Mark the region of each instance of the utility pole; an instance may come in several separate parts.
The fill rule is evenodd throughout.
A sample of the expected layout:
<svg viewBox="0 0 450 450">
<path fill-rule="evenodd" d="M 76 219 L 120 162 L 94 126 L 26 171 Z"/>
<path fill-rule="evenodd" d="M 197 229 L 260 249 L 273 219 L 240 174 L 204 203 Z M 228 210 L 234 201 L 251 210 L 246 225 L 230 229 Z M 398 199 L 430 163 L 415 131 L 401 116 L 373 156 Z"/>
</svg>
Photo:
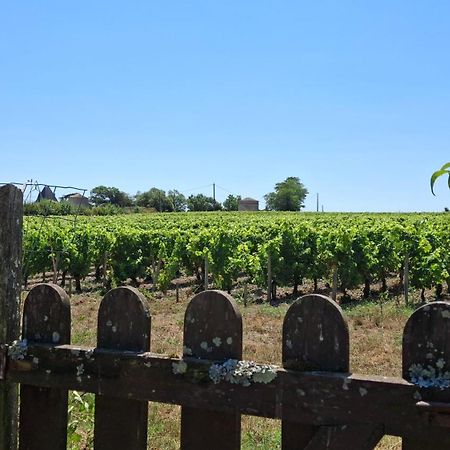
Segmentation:
<svg viewBox="0 0 450 450">
<path fill-rule="evenodd" d="M 215 195 L 215 183 L 213 183 L 213 196 L 214 202 L 216 200 Z"/>
<path fill-rule="evenodd" d="M 316 200 L 316 212 L 319 212 L 319 193 L 317 193 Z"/>
</svg>

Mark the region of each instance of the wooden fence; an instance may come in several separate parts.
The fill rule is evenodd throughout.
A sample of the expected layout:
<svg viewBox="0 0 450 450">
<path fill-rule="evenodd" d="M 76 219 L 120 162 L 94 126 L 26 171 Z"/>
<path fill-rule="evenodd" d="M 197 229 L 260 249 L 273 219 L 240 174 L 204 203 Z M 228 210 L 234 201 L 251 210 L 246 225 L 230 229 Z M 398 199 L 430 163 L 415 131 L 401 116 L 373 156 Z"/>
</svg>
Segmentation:
<svg viewBox="0 0 450 450">
<path fill-rule="evenodd" d="M 441 450 L 450 448 L 450 348 L 450 303 L 434 302 L 416 310 L 405 326 L 403 340 L 403 379 L 349 374 L 349 337 L 347 323 L 338 305 L 325 296 L 311 295 L 303 297 L 291 305 L 284 320 L 282 343 L 282 368 L 242 360 L 242 319 L 235 302 L 228 294 L 218 291 L 206 291 L 195 296 L 187 307 L 184 324 L 183 356 L 178 359 L 150 353 L 151 316 L 145 298 L 134 288 L 121 287 L 108 292 L 101 302 L 98 314 L 97 347 L 86 348 L 70 345 L 71 318 L 69 298 L 61 288 L 50 283 L 34 286 L 26 298 L 23 311 L 21 340 L 3 340 L 0 362 L 1 389 L 20 384 L 19 448 L 41 450 L 66 449 L 68 390 L 96 393 L 94 444 L 96 450 L 115 449 L 143 450 L 147 447 L 148 401 L 182 405 L 180 447 L 184 449 L 233 450 L 240 448 L 240 415 L 244 414 L 280 419 L 282 423 L 282 450 L 349 449 L 373 449 L 384 434 L 402 436 L 404 450 Z M 19 297 L 10 271 L 17 271 L 17 263 L 1 242 L 0 298 L 2 305 L 2 324 L 14 319 Z M 0 407 L 2 430 L 0 436 L 15 432 L 15 403 L 1 400 Z M 10 224 L 9 231 L 14 234 L 14 207 L 5 215 L 2 209 L 2 188 L 0 192 L 0 234 L 5 222 Z M 13 449 L 14 439 L 1 442 L 1 448 Z"/>
</svg>

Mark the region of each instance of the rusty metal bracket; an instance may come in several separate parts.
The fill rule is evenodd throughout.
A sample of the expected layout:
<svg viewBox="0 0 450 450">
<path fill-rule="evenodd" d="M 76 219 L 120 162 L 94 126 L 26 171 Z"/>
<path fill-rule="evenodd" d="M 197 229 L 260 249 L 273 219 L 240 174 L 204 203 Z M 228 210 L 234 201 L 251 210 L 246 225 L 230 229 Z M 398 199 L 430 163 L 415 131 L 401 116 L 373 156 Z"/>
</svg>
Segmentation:
<svg viewBox="0 0 450 450">
<path fill-rule="evenodd" d="M 424 414 L 429 424 L 447 428 L 450 428 L 450 403 L 436 402 L 431 402 L 419 401 L 416 405 L 420 412 Z"/>
<path fill-rule="evenodd" d="M 8 349 L 8 345 L 6 344 L 0 344 L 0 381 L 6 380 L 7 363 Z"/>
</svg>

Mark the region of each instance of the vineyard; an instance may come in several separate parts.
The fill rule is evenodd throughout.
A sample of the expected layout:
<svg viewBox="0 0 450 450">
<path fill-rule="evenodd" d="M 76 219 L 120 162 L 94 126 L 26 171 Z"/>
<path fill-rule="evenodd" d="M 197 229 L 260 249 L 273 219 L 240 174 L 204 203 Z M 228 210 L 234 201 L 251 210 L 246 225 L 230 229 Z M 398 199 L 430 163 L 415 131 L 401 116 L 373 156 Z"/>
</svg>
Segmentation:
<svg viewBox="0 0 450 450">
<path fill-rule="evenodd" d="M 75 279 L 77 291 L 81 289 L 81 281 L 94 269 L 97 280 L 110 285 L 152 283 L 155 288 L 165 291 L 179 275 L 195 276 L 199 284 L 204 282 L 205 268 L 215 288 L 230 290 L 238 280 L 245 280 L 261 287 L 267 287 L 268 270 L 277 285 L 289 287 L 296 293 L 300 284 L 311 279 L 316 289 L 318 281 L 337 284 L 342 292 L 362 285 L 365 298 L 369 295 L 371 284 L 380 282 L 386 288 L 386 278 L 397 277 L 402 284 L 405 262 L 407 266 L 410 286 L 422 290 L 435 288 L 437 297 L 441 295 L 444 283 L 449 283 L 450 263 L 450 222 L 446 214 L 352 214 L 260 213 L 220 213 L 142 214 L 102 217 L 79 217 L 72 221 L 64 217 L 27 217 L 24 226 L 24 280 L 48 272 L 55 273 L 63 283 L 67 275 Z"/>
</svg>

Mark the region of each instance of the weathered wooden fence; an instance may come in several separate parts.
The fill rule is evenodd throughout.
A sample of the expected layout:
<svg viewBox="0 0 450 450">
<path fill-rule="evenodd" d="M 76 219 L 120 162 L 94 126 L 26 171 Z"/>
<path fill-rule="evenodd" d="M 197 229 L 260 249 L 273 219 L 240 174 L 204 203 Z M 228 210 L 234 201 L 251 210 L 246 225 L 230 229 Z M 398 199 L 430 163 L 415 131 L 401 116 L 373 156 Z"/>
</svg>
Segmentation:
<svg viewBox="0 0 450 450">
<path fill-rule="evenodd" d="M 242 320 L 235 302 L 227 293 L 206 290 L 192 299 L 185 313 L 183 355 L 179 359 L 149 353 L 151 326 L 150 314 L 145 298 L 134 288 L 122 287 L 110 291 L 102 300 L 98 315 L 97 347 L 86 348 L 70 345 L 70 302 L 64 291 L 52 284 L 39 284 L 31 290 L 24 304 L 21 340 L 3 342 L 0 364 L 1 387 L 20 385 L 19 449 L 66 449 L 68 390 L 96 393 L 94 444 L 96 449 L 144 450 L 147 446 L 148 401 L 182 405 L 180 448 L 232 450 L 240 448 L 240 415 L 245 414 L 280 419 L 282 423 L 282 450 L 349 449 L 372 449 L 384 434 L 402 436 L 404 450 L 450 449 L 450 356 L 450 303 L 436 302 L 419 308 L 406 323 L 403 340 L 403 379 L 349 374 L 349 336 L 346 321 L 338 305 L 324 296 L 312 295 L 302 297 L 289 308 L 283 324 L 283 368 L 242 360 Z M 0 302 L 13 303 L 1 311 L 17 309 L 18 292 L 2 290 Z M 8 418 L 2 424 L 15 422 L 14 402 L 0 405 L 2 417 Z M 2 259 L 1 275 L 15 267 L 15 263 Z M 13 441 L 2 446 L 6 449 L 13 448 Z M 7 254 L 0 245 L 1 256 Z"/>
</svg>

